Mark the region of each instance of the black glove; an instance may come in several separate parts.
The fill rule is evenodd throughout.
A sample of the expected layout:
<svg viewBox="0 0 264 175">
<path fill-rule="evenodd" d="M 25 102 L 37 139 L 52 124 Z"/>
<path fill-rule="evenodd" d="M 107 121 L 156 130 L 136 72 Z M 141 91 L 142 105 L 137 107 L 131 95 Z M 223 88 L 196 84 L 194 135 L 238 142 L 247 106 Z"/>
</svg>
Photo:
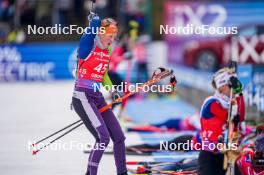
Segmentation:
<svg viewBox="0 0 264 175">
<path fill-rule="evenodd" d="M 174 88 L 176 86 L 177 82 L 177 80 L 175 76 L 174 75 L 170 77 L 170 83 L 173 87 Z"/>
<path fill-rule="evenodd" d="M 232 120 L 232 122 L 233 122 L 235 127 L 237 127 L 240 121 L 240 115 L 238 114 L 234 116 Z"/>
<path fill-rule="evenodd" d="M 112 100 L 115 101 L 120 98 L 120 96 L 118 92 L 116 91 L 115 90 L 112 94 Z M 119 103 L 121 103 L 120 101 Z"/>
<path fill-rule="evenodd" d="M 231 88 L 233 88 L 235 94 L 241 94 L 243 90 L 243 88 L 242 84 L 238 79 L 237 77 L 234 76 L 230 77 L 229 82 L 230 89 Z"/>
</svg>

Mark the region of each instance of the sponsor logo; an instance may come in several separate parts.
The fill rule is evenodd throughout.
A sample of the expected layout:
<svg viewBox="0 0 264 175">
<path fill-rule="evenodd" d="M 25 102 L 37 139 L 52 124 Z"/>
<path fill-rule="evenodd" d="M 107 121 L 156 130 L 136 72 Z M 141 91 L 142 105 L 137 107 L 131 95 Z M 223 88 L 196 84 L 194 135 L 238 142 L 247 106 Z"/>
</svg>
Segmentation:
<svg viewBox="0 0 264 175">
<path fill-rule="evenodd" d="M 22 57 L 16 47 L 4 46 L 6 47 L 0 47 L 0 81 L 34 81 L 38 80 L 43 81 L 52 80 L 53 78 L 53 71 L 55 67 L 54 63 L 52 62 L 45 62 L 41 63 L 37 62 L 22 62 Z"/>
</svg>

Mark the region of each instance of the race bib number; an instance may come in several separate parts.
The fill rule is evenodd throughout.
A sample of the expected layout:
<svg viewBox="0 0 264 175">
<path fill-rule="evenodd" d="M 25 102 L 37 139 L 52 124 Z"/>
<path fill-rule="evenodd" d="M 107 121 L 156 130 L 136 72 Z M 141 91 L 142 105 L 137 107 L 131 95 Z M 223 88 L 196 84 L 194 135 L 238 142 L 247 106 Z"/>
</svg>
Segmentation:
<svg viewBox="0 0 264 175">
<path fill-rule="evenodd" d="M 94 68 L 94 70 L 95 70 L 99 73 L 104 73 L 106 71 L 108 64 L 106 64 L 100 63 L 99 65 Z"/>
</svg>

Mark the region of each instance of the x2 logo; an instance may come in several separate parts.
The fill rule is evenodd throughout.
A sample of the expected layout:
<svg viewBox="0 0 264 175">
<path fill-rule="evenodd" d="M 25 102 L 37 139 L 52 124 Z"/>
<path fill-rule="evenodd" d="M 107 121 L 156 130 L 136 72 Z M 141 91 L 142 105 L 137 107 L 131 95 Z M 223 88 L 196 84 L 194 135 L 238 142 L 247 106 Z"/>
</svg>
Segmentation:
<svg viewBox="0 0 264 175">
<path fill-rule="evenodd" d="M 242 36 L 236 37 L 232 37 L 230 45 L 231 51 L 231 58 L 232 58 L 241 63 L 245 63 L 249 62 L 258 63 L 256 64 L 264 63 L 264 35 L 260 35 L 260 36 L 255 35 L 253 36 L 248 37 Z"/>
<path fill-rule="evenodd" d="M 243 63 L 264 64 L 264 34 L 262 29 L 264 26 L 262 25 L 258 25 L 254 26 L 244 26 L 240 27 L 238 34 L 234 35 L 227 35 L 224 37 L 217 38 L 209 40 L 206 39 L 202 40 L 196 40 L 194 46 L 186 47 L 184 51 L 185 59 L 188 60 L 188 64 L 196 66 L 201 69 L 212 70 L 219 66 L 225 65 L 229 63 L 231 59 L 239 63 Z M 252 29 L 254 29 L 256 32 L 252 32 Z M 203 65 L 209 66 L 205 68 Z"/>
<path fill-rule="evenodd" d="M 191 24 L 195 26 L 207 25 L 216 26 L 214 27 L 222 26 L 226 20 L 227 18 L 227 14 L 226 10 L 223 6 L 219 5 L 200 5 L 197 7 L 192 7 L 188 5 L 176 5 L 178 6 L 173 6 L 169 8 L 170 12 L 168 13 L 173 13 L 174 15 L 173 21 L 170 21 L 170 25 L 177 26 L 186 26 L 187 24 Z M 207 19 L 211 18 L 210 19 L 210 20 Z"/>
</svg>

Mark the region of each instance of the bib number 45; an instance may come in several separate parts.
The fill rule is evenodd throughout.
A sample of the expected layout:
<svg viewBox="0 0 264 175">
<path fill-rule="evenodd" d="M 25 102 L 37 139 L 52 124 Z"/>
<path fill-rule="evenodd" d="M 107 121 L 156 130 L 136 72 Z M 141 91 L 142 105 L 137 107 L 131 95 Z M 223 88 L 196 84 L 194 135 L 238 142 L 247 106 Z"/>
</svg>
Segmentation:
<svg viewBox="0 0 264 175">
<path fill-rule="evenodd" d="M 106 64 L 100 63 L 99 65 L 94 68 L 94 70 L 95 70 L 99 73 L 104 73 L 106 71 L 108 64 Z"/>
</svg>

